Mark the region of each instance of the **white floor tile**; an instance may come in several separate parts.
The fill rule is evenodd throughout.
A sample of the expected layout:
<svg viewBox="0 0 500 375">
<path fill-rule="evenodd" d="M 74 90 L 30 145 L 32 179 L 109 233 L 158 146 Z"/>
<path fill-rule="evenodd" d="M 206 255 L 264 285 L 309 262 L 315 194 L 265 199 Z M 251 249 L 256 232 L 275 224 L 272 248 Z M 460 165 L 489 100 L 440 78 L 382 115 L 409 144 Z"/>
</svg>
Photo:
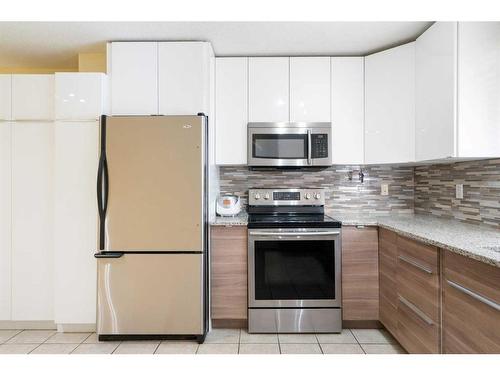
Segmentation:
<svg viewBox="0 0 500 375">
<path fill-rule="evenodd" d="M 153 354 L 157 348 L 159 344 L 157 343 L 140 343 L 136 342 L 132 343 L 126 342 L 122 342 L 116 349 L 112 354 Z"/>
<path fill-rule="evenodd" d="M 325 343 L 320 345 L 324 354 L 364 354 L 363 350 L 359 344 L 339 344 Z"/>
<path fill-rule="evenodd" d="M 240 343 L 239 354 L 280 354 L 279 345 L 276 343 Z"/>
<path fill-rule="evenodd" d="M 241 329 L 240 343 L 252 343 L 256 344 L 263 343 L 278 343 L 278 335 L 276 334 L 251 334 L 245 329 Z"/>
<path fill-rule="evenodd" d="M 228 344 L 206 343 L 208 344 L 203 344 L 199 345 L 198 349 L 197 354 L 238 354 L 238 344 L 236 343 Z"/>
<path fill-rule="evenodd" d="M 208 343 L 221 343 L 219 344 L 239 343 L 240 335 L 240 329 L 212 329 L 207 335 L 205 342 Z"/>
<path fill-rule="evenodd" d="M 322 354 L 319 344 L 280 344 L 281 354 Z"/>
<path fill-rule="evenodd" d="M 120 343 L 118 342 L 108 342 L 104 343 L 90 343 L 88 344 L 84 343 L 79 345 L 71 354 L 111 354 L 117 348 Z"/>
<path fill-rule="evenodd" d="M 360 344 L 383 344 L 396 343 L 392 337 L 388 332 L 382 329 L 351 329 L 352 333 Z"/>
<path fill-rule="evenodd" d="M 341 333 L 335 334 L 336 333 L 330 334 L 318 334 L 316 335 L 319 343 L 345 344 L 356 344 L 357 342 L 355 338 L 349 329 L 343 329 Z"/>
<path fill-rule="evenodd" d="M 21 332 L 21 330 L 0 330 L 0 344 L 1 344 L 7 341 L 14 336 Z"/>
<path fill-rule="evenodd" d="M 40 344 L 2 344 L 4 345 L 0 345 L 0 354 L 27 354 L 37 347 Z"/>
<path fill-rule="evenodd" d="M 56 333 L 56 334 L 50 337 L 45 343 L 77 343 L 77 344 L 81 343 L 85 340 L 90 336 L 90 333 Z"/>
<path fill-rule="evenodd" d="M 44 342 L 50 337 L 57 332 L 54 330 L 25 330 L 8 340 L 7 343 L 28 343 L 39 344 Z"/>
<path fill-rule="evenodd" d="M 403 354 L 405 353 L 404 349 L 400 346 L 396 344 L 362 344 L 362 347 L 364 351 L 368 354 Z"/>
<path fill-rule="evenodd" d="M 75 350 L 78 345 L 79 344 L 42 344 L 33 350 L 30 354 L 68 354 Z"/>
<path fill-rule="evenodd" d="M 315 334 L 279 334 L 279 342 L 282 343 L 286 343 L 303 344 L 307 343 L 311 344 L 314 343 L 318 343 L 317 339 Z"/>
<path fill-rule="evenodd" d="M 155 354 L 195 354 L 198 349 L 198 343 L 191 341 L 172 341 L 168 342 L 162 342 L 156 350 Z"/>
</svg>

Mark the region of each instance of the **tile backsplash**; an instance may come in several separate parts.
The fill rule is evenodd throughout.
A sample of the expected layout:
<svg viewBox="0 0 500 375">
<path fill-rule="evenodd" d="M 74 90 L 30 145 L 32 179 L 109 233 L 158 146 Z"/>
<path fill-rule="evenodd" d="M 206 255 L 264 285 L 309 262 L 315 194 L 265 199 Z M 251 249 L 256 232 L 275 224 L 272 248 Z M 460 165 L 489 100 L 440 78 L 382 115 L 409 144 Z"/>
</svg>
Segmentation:
<svg viewBox="0 0 500 375">
<path fill-rule="evenodd" d="M 470 223 L 490 225 L 500 229 L 500 159 L 463 162 L 450 164 L 440 164 L 415 167 L 415 213 L 431 214 L 437 216 L 451 218 Z M 463 199 L 455 199 L 455 184 L 463 184 Z"/>
<path fill-rule="evenodd" d="M 364 182 L 360 183 L 358 175 L 359 166 L 334 166 L 320 171 L 288 170 L 250 170 L 244 166 L 226 166 L 220 167 L 220 193 L 234 193 L 242 197 L 242 203 L 247 204 L 248 188 L 289 188 L 293 187 L 306 188 L 326 188 L 326 211 L 331 214 L 340 213 L 412 213 L 414 209 L 414 168 L 407 166 L 387 166 L 371 166 L 361 167 L 364 174 Z M 380 193 L 382 183 L 389 183 L 389 195 L 383 197 Z M 352 171 L 352 181 L 348 177 L 348 171 Z"/>
</svg>

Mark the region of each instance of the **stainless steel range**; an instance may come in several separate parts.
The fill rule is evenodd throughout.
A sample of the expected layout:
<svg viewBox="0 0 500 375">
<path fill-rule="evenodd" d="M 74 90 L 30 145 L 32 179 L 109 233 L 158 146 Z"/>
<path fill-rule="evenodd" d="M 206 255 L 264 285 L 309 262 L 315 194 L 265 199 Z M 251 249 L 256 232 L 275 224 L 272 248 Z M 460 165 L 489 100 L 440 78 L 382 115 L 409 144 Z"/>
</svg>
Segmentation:
<svg viewBox="0 0 500 375">
<path fill-rule="evenodd" d="M 324 214 L 325 194 L 323 189 L 249 189 L 248 254 L 248 312 L 250 333 L 279 332 L 340 332 L 342 323 L 341 302 L 341 223 Z"/>
</svg>

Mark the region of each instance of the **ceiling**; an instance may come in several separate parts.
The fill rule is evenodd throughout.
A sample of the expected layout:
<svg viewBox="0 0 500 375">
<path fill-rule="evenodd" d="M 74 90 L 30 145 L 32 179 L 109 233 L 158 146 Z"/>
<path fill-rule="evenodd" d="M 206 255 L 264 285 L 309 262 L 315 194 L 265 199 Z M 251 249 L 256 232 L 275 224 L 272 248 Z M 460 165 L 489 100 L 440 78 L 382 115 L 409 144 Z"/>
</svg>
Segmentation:
<svg viewBox="0 0 500 375">
<path fill-rule="evenodd" d="M 77 66 L 77 54 L 81 52 L 104 52 L 106 41 L 143 40 L 202 40 L 211 42 L 217 56 L 302 55 L 366 55 L 393 46 L 414 40 L 433 23 L 429 22 L 0 22 L 0 67 L 73 68 Z"/>
</svg>

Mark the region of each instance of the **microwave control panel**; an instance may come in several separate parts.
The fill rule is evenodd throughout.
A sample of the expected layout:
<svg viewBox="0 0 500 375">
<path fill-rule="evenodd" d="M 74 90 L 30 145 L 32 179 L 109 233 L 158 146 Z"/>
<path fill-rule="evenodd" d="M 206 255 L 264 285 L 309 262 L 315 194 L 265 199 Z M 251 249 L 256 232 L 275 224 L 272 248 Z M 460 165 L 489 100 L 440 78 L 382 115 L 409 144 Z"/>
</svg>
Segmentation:
<svg viewBox="0 0 500 375">
<path fill-rule="evenodd" d="M 311 154 L 312 158 L 327 158 L 328 156 L 328 134 L 311 134 L 311 139 L 312 147 Z"/>
</svg>

